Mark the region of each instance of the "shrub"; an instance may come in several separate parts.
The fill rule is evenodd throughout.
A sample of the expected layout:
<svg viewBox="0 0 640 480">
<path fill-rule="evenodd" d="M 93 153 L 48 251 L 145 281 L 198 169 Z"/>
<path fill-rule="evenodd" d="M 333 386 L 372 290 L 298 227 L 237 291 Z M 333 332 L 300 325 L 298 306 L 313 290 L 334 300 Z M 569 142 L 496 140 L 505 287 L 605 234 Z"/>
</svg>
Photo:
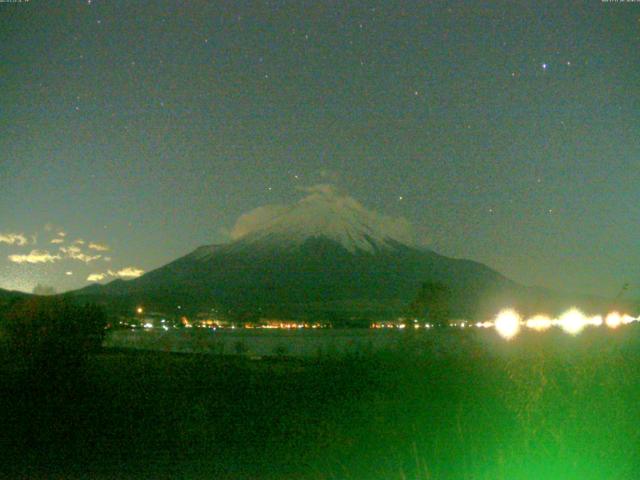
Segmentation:
<svg viewBox="0 0 640 480">
<path fill-rule="evenodd" d="M 56 367 L 68 368 L 81 365 L 89 353 L 100 348 L 105 333 L 106 317 L 102 309 L 94 305 L 78 305 L 66 297 L 36 297 L 15 303 L 4 315 L 0 327 L 12 360 L 24 363 L 27 367 L 39 370 L 50 370 Z"/>
</svg>

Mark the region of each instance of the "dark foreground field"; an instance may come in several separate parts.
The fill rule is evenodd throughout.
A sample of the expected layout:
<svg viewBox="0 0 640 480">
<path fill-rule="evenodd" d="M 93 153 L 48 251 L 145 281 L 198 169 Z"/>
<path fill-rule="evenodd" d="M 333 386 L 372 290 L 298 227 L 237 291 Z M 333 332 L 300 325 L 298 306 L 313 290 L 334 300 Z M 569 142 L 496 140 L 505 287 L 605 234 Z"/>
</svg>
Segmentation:
<svg viewBox="0 0 640 480">
<path fill-rule="evenodd" d="M 591 330 L 576 338 L 555 332 L 527 335 L 507 344 L 487 333 L 460 335 L 452 351 L 442 352 L 434 337 L 407 335 L 407 351 L 344 358 L 251 360 L 239 357 L 110 351 L 90 357 L 88 365 L 75 372 L 24 373 L 7 358 L 2 364 L 0 400 L 0 472 L 5 478 L 294 479 L 599 479 L 638 479 L 640 474 L 640 331 L 630 326 L 619 331 Z"/>
</svg>

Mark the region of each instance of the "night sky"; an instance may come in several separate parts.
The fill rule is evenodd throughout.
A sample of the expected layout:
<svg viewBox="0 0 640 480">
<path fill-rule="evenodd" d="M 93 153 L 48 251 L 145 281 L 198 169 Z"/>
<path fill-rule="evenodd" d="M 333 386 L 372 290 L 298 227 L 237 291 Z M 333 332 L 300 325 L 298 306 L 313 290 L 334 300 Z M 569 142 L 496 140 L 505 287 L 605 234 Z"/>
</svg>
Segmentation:
<svg viewBox="0 0 640 480">
<path fill-rule="evenodd" d="M 640 3 L 587 2 L 426 2 L 221 1 L 217 2 L 45 1 L 0 3 L 0 288 L 31 291 L 38 282 L 62 291 L 87 285 L 89 279 L 128 278 L 160 266 L 202 245 L 226 241 L 238 216 L 260 205 L 295 202 L 302 197 L 300 187 L 331 183 L 374 210 L 412 222 L 420 242 L 443 254 L 482 261 L 518 282 L 612 296 L 628 281 L 631 294 L 640 294 Z"/>
</svg>

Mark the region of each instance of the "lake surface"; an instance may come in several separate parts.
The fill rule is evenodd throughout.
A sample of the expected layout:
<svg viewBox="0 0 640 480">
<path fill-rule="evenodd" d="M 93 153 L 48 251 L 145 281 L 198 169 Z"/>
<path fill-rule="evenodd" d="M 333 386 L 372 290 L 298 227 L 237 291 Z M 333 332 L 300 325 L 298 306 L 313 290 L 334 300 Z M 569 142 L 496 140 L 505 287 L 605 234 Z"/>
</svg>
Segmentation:
<svg viewBox="0 0 640 480">
<path fill-rule="evenodd" d="M 171 329 L 167 331 L 161 330 L 118 330 L 109 332 L 105 340 L 105 346 L 109 347 L 178 352 L 222 354 L 241 354 L 251 356 L 267 356 L 282 355 L 302 357 L 343 354 L 366 354 L 381 350 L 395 350 L 408 348 L 410 343 L 415 346 L 416 338 L 423 342 L 431 342 L 437 337 L 442 344 L 442 333 L 430 330 L 411 332 L 396 330 L 352 329 L 316 329 L 284 330 L 252 329 L 219 330 L 203 329 Z"/>
<path fill-rule="evenodd" d="M 468 343 L 472 342 L 496 355 L 529 356 L 543 348 L 547 351 L 569 356 L 588 354 L 593 345 L 603 342 L 611 348 L 628 348 L 634 350 L 640 348 L 640 325 L 635 324 L 614 330 L 604 327 L 590 327 L 578 335 L 569 335 L 557 327 L 546 332 L 524 331 L 512 340 L 504 340 L 493 328 L 453 328 L 409 330 L 379 329 L 301 329 L 297 330 L 267 329 L 179 329 L 119 330 L 109 331 L 104 342 L 105 347 L 190 353 L 207 353 L 217 355 L 245 355 L 251 357 L 288 356 L 312 358 L 316 357 L 355 354 L 364 355 L 381 351 L 392 351 L 410 354 L 427 352 L 431 355 L 446 354 L 468 351 Z"/>
</svg>

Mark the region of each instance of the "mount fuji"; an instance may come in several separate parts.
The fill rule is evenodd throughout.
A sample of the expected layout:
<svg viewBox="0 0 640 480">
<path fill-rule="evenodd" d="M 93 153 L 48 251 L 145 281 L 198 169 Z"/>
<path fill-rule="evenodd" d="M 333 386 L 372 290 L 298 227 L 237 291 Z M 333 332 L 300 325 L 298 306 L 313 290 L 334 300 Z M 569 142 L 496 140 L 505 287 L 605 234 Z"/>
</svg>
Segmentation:
<svg viewBox="0 0 640 480">
<path fill-rule="evenodd" d="M 295 204 L 260 207 L 240 217 L 231 233 L 233 240 L 227 243 L 200 247 L 189 254 L 133 280 L 117 280 L 105 285 L 93 285 L 77 291 L 76 295 L 126 309 L 141 303 L 165 311 L 199 312 L 214 309 L 242 318 L 265 317 L 325 319 L 336 321 L 351 319 L 370 320 L 392 318 L 404 313 L 424 282 L 437 282 L 447 285 L 451 293 L 451 314 L 456 317 L 485 318 L 506 305 L 528 310 L 558 308 L 567 303 L 562 296 L 546 290 L 521 286 L 482 264 L 469 260 L 449 258 L 413 243 L 411 226 L 406 220 L 394 218 L 371 211 L 354 199 L 326 184 L 307 189 L 307 196 Z"/>
</svg>

